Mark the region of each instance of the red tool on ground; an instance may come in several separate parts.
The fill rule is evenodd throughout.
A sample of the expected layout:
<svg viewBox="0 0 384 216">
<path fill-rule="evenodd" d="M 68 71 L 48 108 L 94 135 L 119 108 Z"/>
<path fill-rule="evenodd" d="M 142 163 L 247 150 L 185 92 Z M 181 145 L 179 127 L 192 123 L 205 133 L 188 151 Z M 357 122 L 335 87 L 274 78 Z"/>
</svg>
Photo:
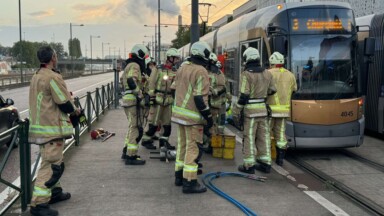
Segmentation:
<svg viewBox="0 0 384 216">
<path fill-rule="evenodd" d="M 98 129 L 92 130 L 91 133 L 91 138 L 94 140 L 101 140 L 103 142 L 110 138 L 111 137 L 115 135 L 115 133 L 106 131 L 102 128 L 100 128 Z"/>
</svg>

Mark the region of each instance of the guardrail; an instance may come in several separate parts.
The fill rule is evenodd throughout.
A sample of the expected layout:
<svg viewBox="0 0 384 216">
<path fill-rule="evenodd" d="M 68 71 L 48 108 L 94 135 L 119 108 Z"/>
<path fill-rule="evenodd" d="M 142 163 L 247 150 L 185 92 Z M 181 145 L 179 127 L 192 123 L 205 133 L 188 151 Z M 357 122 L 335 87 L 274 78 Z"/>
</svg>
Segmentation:
<svg viewBox="0 0 384 216">
<path fill-rule="evenodd" d="M 28 135 L 29 123 L 28 119 L 20 121 L 16 126 L 0 134 L 0 137 L 7 136 L 11 133 L 16 133 L 5 155 L 0 164 L 0 183 L 4 184 L 15 192 L 9 194 L 7 198 L 7 203 L 0 210 L 0 216 L 4 213 L 20 198 L 22 212 L 26 211 L 32 195 L 32 182 L 35 177 L 36 171 L 40 163 L 40 153 L 38 156 L 35 163 L 31 165 L 31 147 L 28 141 Z M 74 100 L 76 106 L 83 108 L 88 121 L 88 125 L 81 127 L 79 126 L 75 128 L 74 138 L 66 142 L 64 153 L 73 145 L 78 146 L 80 143 L 80 137 L 85 131 L 91 131 L 92 123 L 99 120 L 100 115 L 104 114 L 106 109 L 110 109 L 111 105 L 114 101 L 114 87 L 113 82 L 98 88 L 91 92 L 87 92 L 87 94 L 80 97 L 76 97 Z M 12 150 L 16 144 L 17 136 L 19 137 L 20 174 L 20 182 L 16 181 L 12 183 L 2 178 L 2 174 L 9 158 Z"/>
</svg>

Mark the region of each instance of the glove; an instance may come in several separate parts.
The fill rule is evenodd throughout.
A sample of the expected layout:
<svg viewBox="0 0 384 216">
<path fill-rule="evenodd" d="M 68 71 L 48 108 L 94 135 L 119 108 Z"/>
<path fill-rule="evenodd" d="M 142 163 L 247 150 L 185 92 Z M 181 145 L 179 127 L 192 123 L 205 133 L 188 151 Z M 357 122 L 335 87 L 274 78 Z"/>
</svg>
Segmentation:
<svg viewBox="0 0 384 216">
<path fill-rule="evenodd" d="M 211 138 L 212 135 L 209 130 L 211 130 L 206 126 L 204 126 L 203 131 L 204 134 L 209 138 Z"/>
<path fill-rule="evenodd" d="M 149 107 L 151 104 L 151 100 L 149 95 L 147 94 L 145 94 L 144 98 L 145 104 L 144 102 L 145 107 Z"/>
<path fill-rule="evenodd" d="M 209 89 L 210 87 L 210 91 L 213 96 L 217 96 L 218 95 L 218 91 L 210 86 Z"/>
<path fill-rule="evenodd" d="M 80 126 L 84 127 L 84 126 L 88 125 L 88 122 L 86 117 L 84 113 L 84 109 L 81 109 L 81 111 L 78 117 Z"/>
<path fill-rule="evenodd" d="M 213 119 L 211 115 L 207 120 L 206 128 L 207 127 L 209 130 L 212 126 L 213 128 Z"/>
</svg>

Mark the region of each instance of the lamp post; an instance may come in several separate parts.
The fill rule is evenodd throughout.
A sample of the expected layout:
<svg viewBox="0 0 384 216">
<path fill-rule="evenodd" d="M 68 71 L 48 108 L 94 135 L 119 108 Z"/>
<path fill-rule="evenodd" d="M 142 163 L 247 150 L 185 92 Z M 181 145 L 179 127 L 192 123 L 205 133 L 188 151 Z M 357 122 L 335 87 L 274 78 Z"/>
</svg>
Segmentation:
<svg viewBox="0 0 384 216">
<path fill-rule="evenodd" d="M 93 59 L 92 61 L 92 38 L 100 38 L 100 36 L 96 36 L 90 35 L 90 46 L 91 60 L 90 71 L 91 69 L 91 76 L 93 72 L 92 65 L 93 67 L 92 63 Z"/>
<path fill-rule="evenodd" d="M 102 41 L 102 59 L 105 60 L 104 51 L 104 45 L 110 45 L 110 43 L 103 43 Z M 104 69 L 104 61 L 102 65 L 103 72 L 105 72 Z"/>
<path fill-rule="evenodd" d="M 152 50 L 151 56 L 153 57 L 155 54 L 154 46 L 153 42 L 153 38 L 154 36 L 153 35 L 151 36 L 144 35 L 145 38 L 147 38 L 151 37 L 151 52 Z"/>
<path fill-rule="evenodd" d="M 74 75 L 73 64 L 73 46 L 72 31 L 72 26 L 84 26 L 83 24 L 77 25 L 70 23 L 70 40 L 69 53 L 71 57 L 71 70 L 72 76 Z"/>
<path fill-rule="evenodd" d="M 160 46 L 157 46 L 156 35 L 158 35 L 157 32 L 157 27 L 158 27 L 156 23 L 154 26 L 146 25 L 143 26 L 148 27 L 154 27 L 155 29 L 155 60 L 159 65 L 160 63 Z M 161 27 L 167 27 L 169 26 L 165 25 L 160 24 Z"/>
<path fill-rule="evenodd" d="M 22 53 L 23 49 L 21 48 L 23 47 L 22 40 L 22 34 L 21 17 L 21 1 L 19 0 L 19 33 L 20 49 L 20 59 L 19 57 L 20 63 L 20 74 L 21 82 L 22 84 L 24 80 L 23 79 L 23 69 L 22 62 L 23 58 Z"/>
</svg>

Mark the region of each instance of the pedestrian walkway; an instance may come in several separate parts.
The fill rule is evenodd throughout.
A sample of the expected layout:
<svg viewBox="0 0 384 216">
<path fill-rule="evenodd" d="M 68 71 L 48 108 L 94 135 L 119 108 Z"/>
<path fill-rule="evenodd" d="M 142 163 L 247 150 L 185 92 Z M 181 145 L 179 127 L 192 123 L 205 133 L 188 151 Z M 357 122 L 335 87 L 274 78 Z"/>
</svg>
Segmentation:
<svg viewBox="0 0 384 216">
<path fill-rule="evenodd" d="M 70 200 L 52 205 L 52 208 L 58 209 L 61 216 L 71 216 L 75 215 L 86 216 L 122 216 L 133 215 L 138 216 L 155 215 L 160 216 L 181 215 L 185 216 L 208 215 L 244 215 L 240 210 L 226 200 L 220 197 L 211 191 L 201 194 L 183 194 L 181 187 L 174 186 L 174 162 L 167 163 L 154 159 L 149 159 L 149 150 L 140 147 L 139 154 L 148 162 L 143 166 L 127 166 L 120 158 L 126 132 L 127 122 L 124 112 L 121 108 L 108 111 L 93 128 L 101 127 L 117 135 L 104 142 L 91 140 L 89 135 L 83 136 L 79 147 L 72 147 L 65 155 L 66 170 L 61 180 L 64 190 L 71 192 L 72 196 Z M 328 211 L 304 193 L 282 175 L 273 170 L 272 173 L 265 175 L 269 178 L 264 183 L 243 178 L 227 177 L 215 180 L 215 184 L 221 189 L 250 208 L 259 215 L 308 215 L 310 212 L 315 215 L 330 215 Z M 237 143 L 236 149 L 235 160 L 227 160 L 214 158 L 209 155 L 204 155 L 202 161 L 204 165 L 203 172 L 228 171 L 233 172 L 237 171 L 237 165 L 242 164 L 241 143 Z M 174 124 L 170 144 L 176 144 L 177 128 Z M 257 171 L 255 175 L 262 175 Z"/>
</svg>

